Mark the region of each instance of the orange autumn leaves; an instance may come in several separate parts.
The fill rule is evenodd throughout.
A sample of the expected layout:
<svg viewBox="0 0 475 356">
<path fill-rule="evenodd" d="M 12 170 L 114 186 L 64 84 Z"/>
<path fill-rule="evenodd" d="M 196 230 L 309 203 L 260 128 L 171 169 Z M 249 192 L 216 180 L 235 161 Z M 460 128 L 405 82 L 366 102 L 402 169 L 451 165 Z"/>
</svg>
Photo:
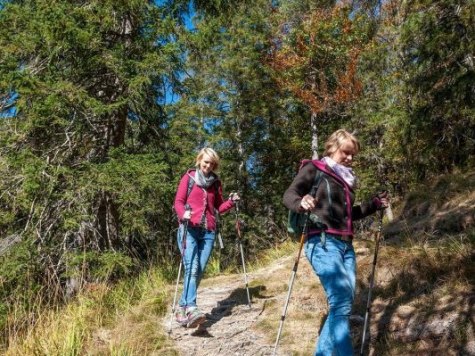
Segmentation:
<svg viewBox="0 0 475 356">
<path fill-rule="evenodd" d="M 357 77 L 357 66 L 358 58 L 364 46 L 366 36 L 364 23 L 357 17 L 352 15 L 348 7 L 338 6 L 331 9 L 318 9 L 302 17 L 299 24 L 282 23 L 279 29 L 279 33 L 267 62 L 275 71 L 275 79 L 280 87 L 293 93 L 308 106 L 314 114 L 327 111 L 334 107 L 354 100 L 361 92 L 362 86 Z"/>
</svg>

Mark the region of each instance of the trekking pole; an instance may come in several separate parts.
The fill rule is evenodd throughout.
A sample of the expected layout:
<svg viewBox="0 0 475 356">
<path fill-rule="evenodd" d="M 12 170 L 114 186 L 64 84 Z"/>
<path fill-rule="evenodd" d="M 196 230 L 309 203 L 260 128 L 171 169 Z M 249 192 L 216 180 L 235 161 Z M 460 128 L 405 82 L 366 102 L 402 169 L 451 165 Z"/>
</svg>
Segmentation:
<svg viewBox="0 0 475 356">
<path fill-rule="evenodd" d="M 298 253 L 294 263 L 289 283 L 289 287 L 286 299 L 281 316 L 280 323 L 273 351 L 273 355 L 276 355 L 277 348 L 279 343 L 283 326 L 285 319 L 290 298 L 293 285 L 295 279 L 302 250 L 306 239 L 307 231 L 307 227 L 310 214 L 308 210 L 305 220 L 300 239 L 300 243 Z"/>
<path fill-rule="evenodd" d="M 215 208 L 216 229 L 217 235 L 217 236 L 219 244 L 221 250 L 224 249 L 224 246 L 221 234 L 221 224 L 219 220 L 219 214 L 217 210 Z"/>
<path fill-rule="evenodd" d="M 371 274 L 368 294 L 366 310 L 363 329 L 360 354 L 362 356 L 363 354 L 365 343 L 367 325 L 369 320 L 369 316 L 371 304 L 371 296 L 374 283 L 377 260 L 379 245 L 381 237 L 382 224 L 384 215 L 384 208 L 380 213 L 380 218 L 376 237 L 375 244 L 375 248 L 373 260 L 372 270 Z"/>
<path fill-rule="evenodd" d="M 251 301 L 249 289 L 248 285 L 248 281 L 246 269 L 245 265 L 244 252 L 241 239 L 241 234 L 239 216 L 239 208 L 237 200 L 235 203 L 236 226 L 236 227 L 240 252 L 244 276 L 247 295 L 248 305 L 250 309 L 251 307 Z"/>
<path fill-rule="evenodd" d="M 175 312 L 177 295 L 179 282 L 181 275 L 182 264 L 183 266 L 184 264 L 184 255 L 186 247 L 187 230 L 189 219 L 185 219 L 183 225 L 182 247 L 181 252 L 181 258 L 176 283 L 173 302 L 172 307 L 171 315 L 170 316 L 168 334 L 170 334 L 172 330 L 172 324 L 173 316 Z M 185 207 L 185 212 L 187 211 L 191 211 L 191 209 L 187 204 Z"/>
</svg>

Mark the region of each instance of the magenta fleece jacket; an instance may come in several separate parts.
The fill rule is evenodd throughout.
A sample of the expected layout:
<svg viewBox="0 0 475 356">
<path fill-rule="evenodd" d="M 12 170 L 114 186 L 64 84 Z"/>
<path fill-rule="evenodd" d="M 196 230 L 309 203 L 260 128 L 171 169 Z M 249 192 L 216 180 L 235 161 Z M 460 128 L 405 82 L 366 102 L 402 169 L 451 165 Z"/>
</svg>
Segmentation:
<svg viewBox="0 0 475 356">
<path fill-rule="evenodd" d="M 187 171 L 187 173 L 183 175 L 179 183 L 175 198 L 174 205 L 175 210 L 180 221 L 183 220 L 183 216 L 185 212 L 185 204 L 187 204 L 191 207 L 192 215 L 189 224 L 192 226 L 200 226 L 203 214 L 205 214 L 206 222 L 206 229 L 210 231 L 215 231 L 216 227 L 216 221 L 214 213 L 214 209 L 218 210 L 219 214 L 222 214 L 231 209 L 235 204 L 230 200 L 223 201 L 221 180 L 217 179 L 213 185 L 206 189 L 201 188 L 197 184 L 193 184 L 191 191 L 187 199 L 188 180 L 194 178 L 196 172 L 195 168 Z M 217 184 L 218 189 L 215 188 Z"/>
</svg>

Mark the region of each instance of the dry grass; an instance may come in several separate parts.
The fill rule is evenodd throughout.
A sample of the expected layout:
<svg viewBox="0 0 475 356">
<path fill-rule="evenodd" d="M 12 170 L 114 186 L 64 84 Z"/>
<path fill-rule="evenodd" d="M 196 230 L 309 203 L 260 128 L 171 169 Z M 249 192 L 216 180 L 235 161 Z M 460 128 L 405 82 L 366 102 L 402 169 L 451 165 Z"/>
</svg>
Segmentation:
<svg viewBox="0 0 475 356">
<path fill-rule="evenodd" d="M 457 173 L 439 177 L 433 181 L 420 186 L 407 196 L 400 209 L 398 218 L 387 227 L 386 232 L 388 236 L 399 236 L 404 235 L 414 242 L 437 242 L 441 237 L 463 233 L 475 227 L 475 172 Z"/>
<path fill-rule="evenodd" d="M 279 348 L 294 355 L 307 355 L 313 352 L 318 330 L 327 309 L 324 293 L 310 265 L 304 255 L 302 254 L 293 286 L 280 341 Z M 293 242 L 287 242 L 281 251 L 271 251 L 269 255 L 263 257 L 263 261 L 273 261 L 271 266 L 264 267 L 254 272 L 259 279 L 256 283 L 265 285 L 265 292 L 262 297 L 272 298 L 266 304 L 263 314 L 263 319 L 256 324 L 257 330 L 267 335 L 270 344 L 274 344 L 289 287 L 290 278 L 300 244 Z"/>
<path fill-rule="evenodd" d="M 419 355 L 430 354 L 431 350 L 438 350 L 443 354 L 451 355 L 460 354 L 460 350 L 474 338 L 469 335 L 473 329 L 473 312 L 470 308 L 474 301 L 475 269 L 473 262 L 473 239 L 469 232 L 455 236 L 448 236 L 436 244 L 420 243 L 417 237 L 413 240 L 405 237 L 406 244 L 402 245 L 383 242 L 380 247 L 376 272 L 371 324 L 372 335 L 371 352 L 375 355 L 406 355 L 416 349 Z M 293 355 L 304 355 L 313 353 L 318 333 L 327 312 L 326 299 L 320 284 L 306 258 L 302 255 L 294 283 L 279 348 Z M 260 278 L 255 281 L 256 285 L 265 285 L 263 296 L 270 298 L 263 313 L 263 318 L 256 326 L 257 330 L 267 335 L 270 344 L 274 343 L 280 320 L 298 244 L 285 246 L 285 251 L 293 252 L 287 257 L 276 259 L 270 256 L 269 261 L 274 261 L 270 266 L 257 269 L 254 273 Z M 370 240 L 356 240 L 355 245 L 358 258 L 358 279 L 357 292 L 353 314 L 363 317 L 366 311 L 367 291 L 373 261 L 374 243 Z M 404 325 L 411 320 L 427 327 L 427 332 L 423 339 L 414 336 L 409 340 L 404 339 L 405 331 L 417 333 Z M 357 322 L 352 322 L 355 349 L 359 350 L 362 326 Z M 446 333 L 436 334 L 441 331 L 434 326 L 441 322 L 447 323 L 451 317 L 456 325 L 448 329 Z M 400 312 L 409 307 L 412 312 L 408 315 Z"/>
<path fill-rule="evenodd" d="M 27 335 L 18 336 L 11 340 L 6 355 L 150 355 L 156 354 L 167 355 L 177 355 L 176 351 L 166 338 L 163 331 L 158 327 L 158 321 L 165 310 L 165 284 L 161 276 L 158 272 L 149 271 L 133 281 L 123 282 L 112 289 L 104 284 L 97 284 L 91 285 L 73 302 L 62 308 L 44 311 Z"/>
</svg>

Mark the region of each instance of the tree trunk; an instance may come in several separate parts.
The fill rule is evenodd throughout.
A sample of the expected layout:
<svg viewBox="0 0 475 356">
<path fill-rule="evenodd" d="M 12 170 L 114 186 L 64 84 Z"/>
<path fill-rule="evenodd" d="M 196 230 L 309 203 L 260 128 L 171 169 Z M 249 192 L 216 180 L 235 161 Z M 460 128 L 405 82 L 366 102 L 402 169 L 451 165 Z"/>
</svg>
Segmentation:
<svg viewBox="0 0 475 356">
<path fill-rule="evenodd" d="M 107 191 L 101 190 L 98 194 L 96 202 L 97 212 L 97 219 L 96 217 L 97 229 L 100 232 L 101 240 L 98 245 L 103 249 L 109 249 L 114 250 L 121 247 L 121 243 L 119 238 L 120 224 L 120 218 L 117 204 L 115 201 L 115 194 Z M 104 159 L 107 159 L 107 156 L 111 147 L 119 147 L 124 144 L 125 136 L 125 131 L 127 116 L 127 108 L 125 107 L 119 110 L 116 115 L 111 118 L 106 128 L 106 146 L 103 153 L 105 155 Z"/>
<path fill-rule="evenodd" d="M 247 189 L 247 181 L 245 165 L 245 152 L 244 147 L 242 143 L 242 130 L 240 120 L 241 119 L 237 118 L 236 123 L 236 136 L 238 156 L 238 167 L 236 180 L 237 182 L 237 190 L 241 192 L 241 196 L 245 196 Z M 247 210 L 247 205 L 245 205 L 245 210 Z"/>
<path fill-rule="evenodd" d="M 317 119 L 317 115 L 314 111 L 311 114 L 311 124 L 310 122 L 311 130 L 311 143 L 312 159 L 319 159 L 318 148 L 318 140 Z"/>
<path fill-rule="evenodd" d="M 99 245 L 102 250 L 115 250 L 120 247 L 119 232 L 119 215 L 113 194 L 106 191 L 100 191 L 98 195 L 97 203 L 97 229 L 100 234 L 100 238 Z"/>
</svg>

